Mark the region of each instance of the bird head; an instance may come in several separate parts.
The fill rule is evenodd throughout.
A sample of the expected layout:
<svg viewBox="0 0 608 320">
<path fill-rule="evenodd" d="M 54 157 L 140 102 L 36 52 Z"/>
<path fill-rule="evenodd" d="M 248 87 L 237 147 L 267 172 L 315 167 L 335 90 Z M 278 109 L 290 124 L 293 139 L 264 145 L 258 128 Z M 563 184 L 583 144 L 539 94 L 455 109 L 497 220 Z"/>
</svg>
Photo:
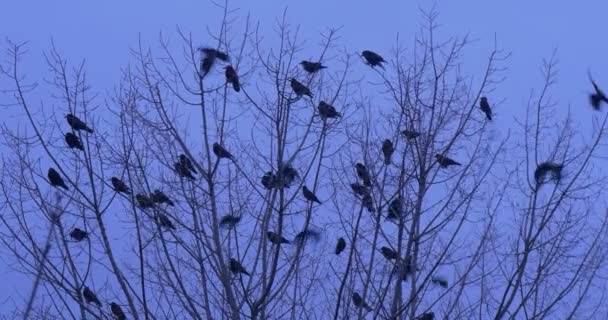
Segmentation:
<svg viewBox="0 0 608 320">
<path fill-rule="evenodd" d="M 487 102 L 487 97 L 483 96 L 485 97 L 482 97 L 480 98 L 482 102 Z"/>
<path fill-rule="evenodd" d="M 306 63 L 309 61 L 304 60 L 303 60 L 299 63 L 302 65 L 308 64 Z"/>
<path fill-rule="evenodd" d="M 71 114 L 67 114 L 63 117 L 67 119 L 74 116 L 70 113 Z"/>
</svg>

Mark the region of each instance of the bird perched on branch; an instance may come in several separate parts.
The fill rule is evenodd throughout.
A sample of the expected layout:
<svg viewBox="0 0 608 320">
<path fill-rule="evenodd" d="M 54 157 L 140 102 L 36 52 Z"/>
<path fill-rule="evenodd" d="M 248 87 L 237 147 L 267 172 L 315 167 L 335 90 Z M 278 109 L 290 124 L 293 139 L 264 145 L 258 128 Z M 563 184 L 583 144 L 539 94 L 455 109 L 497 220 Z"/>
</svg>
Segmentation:
<svg viewBox="0 0 608 320">
<path fill-rule="evenodd" d="M 435 319 L 434 314 L 433 312 L 427 312 L 415 318 L 417 319 L 414 320 L 433 320 Z"/>
<path fill-rule="evenodd" d="M 599 111 L 602 103 L 608 103 L 608 98 L 605 93 L 601 90 L 597 84 L 593 79 L 590 72 L 589 73 L 589 78 L 594 88 L 594 93 L 593 93 L 589 95 L 590 101 L 591 104 L 594 109 Z"/>
<path fill-rule="evenodd" d="M 272 171 L 269 171 L 265 173 L 261 179 L 261 182 L 264 187 L 264 188 L 269 190 L 275 187 L 276 183 L 276 178 Z"/>
<path fill-rule="evenodd" d="M 70 237 L 76 241 L 80 242 L 81 241 L 88 237 L 88 233 L 85 231 L 78 228 L 74 228 L 70 233 Z"/>
<path fill-rule="evenodd" d="M 140 193 L 135 196 L 137 202 L 138 202 L 139 207 L 143 209 L 149 208 L 153 208 L 154 207 L 154 203 L 148 196 L 143 193 Z"/>
<path fill-rule="evenodd" d="M 269 231 L 267 233 L 267 237 L 270 242 L 276 244 L 280 245 L 281 244 L 287 244 L 291 243 L 289 240 L 276 233 Z"/>
<path fill-rule="evenodd" d="M 157 220 L 161 227 L 163 227 L 167 229 L 171 229 L 176 230 L 175 226 L 173 224 L 170 219 L 166 215 L 162 213 L 158 213 L 157 216 Z"/>
<path fill-rule="evenodd" d="M 320 101 L 318 106 L 317 108 L 320 115 L 323 119 L 337 118 L 342 116 L 341 115 L 333 106 L 329 104 L 324 101 Z"/>
<path fill-rule="evenodd" d="M 461 164 L 450 158 L 446 156 L 444 156 L 440 154 L 437 154 L 435 155 L 437 163 L 443 168 L 448 168 L 446 167 L 457 165 L 455 166 L 460 166 Z"/>
<path fill-rule="evenodd" d="M 233 258 L 230 258 L 229 262 L 229 266 L 230 270 L 233 274 L 244 274 L 250 276 L 250 274 L 242 265 L 239 261 Z"/>
<path fill-rule="evenodd" d="M 390 204 L 388 208 L 388 210 L 387 219 L 394 220 L 395 220 L 399 219 L 402 215 L 402 202 L 400 197 L 396 197 Z"/>
<path fill-rule="evenodd" d="M 375 210 L 373 204 L 373 200 L 371 196 L 371 194 L 367 193 L 366 196 L 365 194 L 361 200 L 362 206 L 364 207 L 371 213 L 375 212 Z"/>
<path fill-rule="evenodd" d="M 380 250 L 383 256 L 388 260 L 396 260 L 398 257 L 397 252 L 389 247 L 383 246 Z"/>
<path fill-rule="evenodd" d="M 309 229 L 305 229 L 305 230 L 299 232 L 294 238 L 294 242 L 301 244 L 306 240 L 319 241 L 321 237 L 321 233 L 318 231 Z"/>
<path fill-rule="evenodd" d="M 394 152 L 394 147 L 392 141 L 388 139 L 387 139 L 383 141 L 382 147 L 382 151 L 384 156 L 385 164 L 388 165 L 391 163 L 391 159 Z"/>
<path fill-rule="evenodd" d="M 293 90 L 295 94 L 299 97 L 304 95 L 309 96 L 311 99 L 313 96 L 309 88 L 294 78 L 292 78 L 290 82 L 292 90 Z"/>
<path fill-rule="evenodd" d="M 223 147 L 218 143 L 217 142 L 213 144 L 213 151 L 216 156 L 221 159 L 222 158 L 224 158 L 232 160 L 233 158 L 232 154 Z"/>
<path fill-rule="evenodd" d="M 51 185 L 55 187 L 60 187 L 66 189 L 64 190 L 69 190 L 68 186 L 67 186 L 59 173 L 53 168 L 49 168 L 47 175 L 48 178 Z"/>
<path fill-rule="evenodd" d="M 438 285 L 443 288 L 447 288 L 448 286 L 448 281 L 445 279 L 441 277 L 437 276 L 433 276 L 431 279 L 431 282 L 436 285 Z"/>
<path fill-rule="evenodd" d="M 309 73 L 315 73 L 322 69 L 324 69 L 328 67 L 324 66 L 319 62 L 313 62 L 305 60 L 304 60 L 300 62 L 300 64 L 305 71 Z"/>
<path fill-rule="evenodd" d="M 129 194 L 131 193 L 129 188 L 123 181 L 116 177 L 111 177 L 111 183 L 115 192 Z"/>
<path fill-rule="evenodd" d="M 113 302 L 110 305 L 111 311 L 114 316 L 117 320 L 125 320 L 127 319 L 125 314 L 121 308 L 117 303 Z"/>
<path fill-rule="evenodd" d="M 240 92 L 240 85 L 238 75 L 233 67 L 229 65 L 225 67 L 225 74 L 226 80 L 227 82 L 232 84 L 233 88 L 236 92 Z"/>
<path fill-rule="evenodd" d="M 561 180 L 562 175 L 563 165 L 558 163 L 550 162 L 543 162 L 536 167 L 535 174 L 535 182 L 539 185 L 547 181 L 546 180 L 547 174 L 551 173 L 551 180 L 558 182 Z"/>
<path fill-rule="evenodd" d="M 357 292 L 353 292 L 352 295 L 352 300 L 355 307 L 360 308 L 364 308 L 368 311 L 371 311 L 372 309 L 367 303 Z"/>
<path fill-rule="evenodd" d="M 103 305 L 101 303 L 93 291 L 91 290 L 86 286 L 85 286 L 82 293 L 84 298 L 87 303 L 94 303 L 99 306 Z"/>
<path fill-rule="evenodd" d="M 182 153 L 182 154 L 179 155 L 179 163 L 188 170 L 196 174 L 198 173 L 193 164 L 191 159 L 186 156 L 186 155 Z"/>
<path fill-rule="evenodd" d="M 362 57 L 366 60 L 366 63 L 372 67 L 379 66 L 383 68 L 384 69 L 383 63 L 385 63 L 386 62 L 383 57 L 376 53 L 372 51 L 369 50 L 365 50 L 361 53 Z"/>
<path fill-rule="evenodd" d="M 65 135 L 65 140 L 70 149 L 78 149 L 84 151 L 84 148 L 80 138 L 71 132 L 67 132 Z"/>
<path fill-rule="evenodd" d="M 179 176 L 183 178 L 188 178 L 192 180 L 196 179 L 195 178 L 191 171 L 192 170 L 189 170 L 187 166 L 181 162 L 180 163 L 179 161 L 174 163 L 174 169 Z"/>
<path fill-rule="evenodd" d="M 240 216 L 230 215 L 226 215 L 221 218 L 221 219 L 219 223 L 219 226 L 223 228 L 229 229 L 233 228 L 240 222 L 241 218 Z"/>
<path fill-rule="evenodd" d="M 344 238 L 340 237 L 337 242 L 335 250 L 335 254 L 338 255 L 344 250 L 346 246 L 346 242 Z"/>
<path fill-rule="evenodd" d="M 480 100 L 480 108 L 482 112 L 484 112 L 488 120 L 492 121 L 492 112 L 491 108 L 487 99 L 487 97 L 481 97 Z"/>
<path fill-rule="evenodd" d="M 361 163 L 357 163 L 355 166 L 356 172 L 358 176 L 363 182 L 366 187 L 371 187 L 371 177 L 368 170 L 367 170 L 366 166 Z"/>
<path fill-rule="evenodd" d="M 408 130 L 406 129 L 401 132 L 407 140 L 412 140 L 420 136 L 420 135 L 421 134 L 414 130 Z"/>
<path fill-rule="evenodd" d="M 89 128 L 84 122 L 77 117 L 72 114 L 68 114 L 64 116 L 66 117 L 68 123 L 72 129 L 78 131 L 83 130 L 89 133 L 94 133 L 93 129 Z"/>
<path fill-rule="evenodd" d="M 320 200 L 317 197 L 314 193 L 305 186 L 303 186 L 302 189 L 303 194 L 305 198 L 309 201 L 315 202 L 321 204 Z"/>
<path fill-rule="evenodd" d="M 174 206 L 174 203 L 165 193 L 158 189 L 155 189 L 150 198 L 155 203 L 165 203 L 169 205 L 170 206 Z"/>
<path fill-rule="evenodd" d="M 369 191 L 367 187 L 358 183 L 351 183 L 351 188 L 356 195 L 359 196 L 364 196 L 369 193 Z"/>
</svg>

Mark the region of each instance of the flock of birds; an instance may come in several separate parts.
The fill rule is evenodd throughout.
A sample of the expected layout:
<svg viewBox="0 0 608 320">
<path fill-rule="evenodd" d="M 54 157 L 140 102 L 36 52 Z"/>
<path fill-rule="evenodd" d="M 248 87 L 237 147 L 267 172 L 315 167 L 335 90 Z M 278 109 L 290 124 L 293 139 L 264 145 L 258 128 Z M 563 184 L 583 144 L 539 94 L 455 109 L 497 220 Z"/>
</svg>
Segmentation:
<svg viewBox="0 0 608 320">
<path fill-rule="evenodd" d="M 376 212 L 371 194 L 372 178 L 364 163 L 356 163 L 355 168 L 359 181 L 351 184 L 352 191 L 360 199 L 361 205 L 370 212 Z M 282 164 L 276 172 L 266 172 L 261 179 L 261 183 L 265 189 L 270 190 L 274 188 L 290 188 L 299 177 L 297 170 L 289 164 Z M 83 131 L 90 134 L 94 132 L 85 122 L 72 114 L 67 114 L 65 118 L 72 131 L 65 134 L 65 141 L 70 148 L 84 151 L 84 147 L 77 133 Z M 537 187 L 550 180 L 560 182 L 564 165 L 552 162 L 543 162 L 537 166 L 534 174 Z M 161 204 L 175 206 L 170 197 L 157 188 L 152 194 L 139 193 L 135 195 L 136 204 L 142 209 L 149 209 Z M 384 246 L 379 251 L 389 261 L 395 260 L 396 270 L 403 280 L 407 280 L 407 275 L 413 272 L 414 268 L 408 258 L 400 259 L 397 252 L 392 248 Z M 202 48 L 201 73 L 203 77 L 208 74 L 217 59 L 228 62 L 230 57 L 225 53 L 211 48 Z M 180 154 L 173 168 L 179 177 L 194 180 L 198 172 L 190 159 L 184 154 Z M 365 50 L 361 54 L 366 63 L 373 68 L 378 67 L 384 68 L 385 59 L 374 51 Z M 341 116 L 335 107 L 324 101 L 320 101 L 317 108 L 320 116 L 325 119 L 336 118 Z M 608 99 L 590 76 L 595 91 L 590 96 L 590 101 L 593 108 L 599 110 L 602 103 L 608 103 Z M 224 67 L 226 80 L 236 92 L 240 91 L 241 86 L 237 72 L 230 64 Z M 391 201 L 388 207 L 387 219 L 397 220 L 402 217 L 402 200 L 398 197 Z M 47 176 L 51 186 L 70 190 L 58 171 L 53 168 L 49 168 Z M 291 88 L 298 97 L 307 96 L 313 98 L 311 90 L 304 84 L 293 77 L 290 81 Z M 440 168 L 448 168 L 452 166 L 461 166 L 459 162 L 439 152 L 435 157 L 436 162 Z M 126 183 L 117 177 L 111 177 L 110 181 L 113 189 L 116 193 L 131 194 L 131 190 Z M 391 140 L 387 139 L 383 141 L 381 150 L 386 164 L 390 164 L 395 149 Z M 233 274 L 251 275 L 248 271 L 237 259 L 229 258 L 228 267 Z M 266 231 L 267 240 L 276 245 L 289 244 L 293 242 L 274 231 Z M 224 147 L 218 143 L 214 143 L 212 149 L 218 159 L 235 160 L 232 154 Z M 318 62 L 314 62 L 303 60 L 300 64 L 307 73 L 314 74 L 327 67 Z M 221 218 L 219 225 L 223 228 L 233 228 L 240 222 L 241 216 L 227 215 Z M 155 212 L 155 218 L 159 225 L 166 229 L 176 229 L 170 218 L 161 212 Z M 355 291 L 351 295 L 353 305 L 358 308 L 373 310 L 359 293 Z M 93 291 L 85 285 L 82 293 L 86 303 L 94 303 L 101 307 L 101 303 Z M 312 230 L 305 230 L 296 235 L 293 241 L 300 242 L 308 238 L 319 239 L 319 232 Z M 492 109 L 486 97 L 481 97 L 479 107 L 488 120 L 492 121 Z M 322 204 L 316 194 L 303 184 L 301 193 L 307 201 Z M 88 233 L 80 228 L 74 228 L 69 234 L 74 241 L 81 241 L 88 238 Z M 118 303 L 110 302 L 111 313 L 119 320 L 127 319 Z M 413 129 L 406 129 L 401 132 L 408 141 L 416 140 L 421 134 Z M 345 238 L 339 237 L 335 249 L 335 254 L 340 255 L 345 249 L 347 244 Z M 448 288 L 448 281 L 440 277 L 432 277 L 432 282 L 444 288 Z M 434 320 L 434 312 L 427 312 L 416 318 L 422 320 Z"/>
</svg>

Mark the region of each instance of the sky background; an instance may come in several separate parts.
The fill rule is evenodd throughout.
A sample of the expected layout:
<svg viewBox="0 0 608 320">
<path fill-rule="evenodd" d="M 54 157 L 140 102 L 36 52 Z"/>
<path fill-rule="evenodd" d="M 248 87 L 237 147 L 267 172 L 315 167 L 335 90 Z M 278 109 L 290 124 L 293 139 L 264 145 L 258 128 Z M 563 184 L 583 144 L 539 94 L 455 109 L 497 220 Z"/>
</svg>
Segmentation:
<svg viewBox="0 0 608 320">
<path fill-rule="evenodd" d="M 276 19 L 288 8 L 288 19 L 292 25 L 301 25 L 301 37 L 311 43 L 318 43 L 318 33 L 330 27 L 342 27 L 340 44 L 353 53 L 368 48 L 388 56 L 398 33 L 406 45 L 411 45 L 414 33 L 419 30 L 421 21 L 420 9 L 431 9 L 434 5 L 440 14 L 441 34 L 460 36 L 468 34 L 477 41 L 466 50 L 465 60 L 469 69 L 463 73 L 478 75 L 482 72 L 496 35 L 499 47 L 512 54 L 507 64 L 506 80 L 494 93 L 493 100 L 505 100 L 495 111 L 499 117 L 495 130 L 507 130 L 512 122 L 512 115 L 523 113 L 531 89 L 541 86 L 540 68 L 543 58 L 548 58 L 554 49 L 558 48 L 559 68 L 559 79 L 552 96 L 560 102 L 559 107 L 588 111 L 590 107 L 585 96 L 591 90 L 586 71 L 591 68 L 598 83 L 608 89 L 608 45 L 605 38 L 605 16 L 608 11 L 608 0 L 580 1 L 540 1 L 520 0 L 504 1 L 470 0 L 458 1 L 387 0 L 379 1 L 357 0 L 343 1 L 313 0 L 301 1 L 267 0 L 263 1 L 241 0 L 228 3 L 232 8 L 239 8 L 242 18 L 249 12 L 254 22 L 259 22 L 271 45 Z M 192 32 L 199 44 L 213 43 L 205 31 L 206 26 L 217 31 L 222 13 L 208 1 L 181 0 L 177 1 L 139 0 L 70 1 L 66 0 L 46 1 L 5 0 L 0 15 L 0 40 L 9 39 L 16 42 L 29 41 L 29 52 L 24 61 L 22 71 L 32 80 L 41 80 L 48 72 L 42 52 L 48 49 L 52 38 L 59 52 L 74 63 L 85 59 L 89 83 L 100 93 L 109 92 L 118 82 L 121 70 L 130 60 L 130 48 L 136 46 L 140 33 L 145 43 L 157 49 L 156 40 L 160 32 L 176 40 L 176 26 L 187 32 Z M 10 270 L 3 267 L 3 258 L 0 254 L 0 312 L 3 299 L 11 293 L 17 284 Z M 25 124 L 25 120 L 12 112 L 0 114 L 0 121 Z M 45 92 L 37 92 L 30 96 L 36 102 L 44 98 Z M 0 103 L 6 103 L 6 96 L 0 96 Z M 6 47 L 4 42 L 0 42 L 0 49 Z"/>
</svg>

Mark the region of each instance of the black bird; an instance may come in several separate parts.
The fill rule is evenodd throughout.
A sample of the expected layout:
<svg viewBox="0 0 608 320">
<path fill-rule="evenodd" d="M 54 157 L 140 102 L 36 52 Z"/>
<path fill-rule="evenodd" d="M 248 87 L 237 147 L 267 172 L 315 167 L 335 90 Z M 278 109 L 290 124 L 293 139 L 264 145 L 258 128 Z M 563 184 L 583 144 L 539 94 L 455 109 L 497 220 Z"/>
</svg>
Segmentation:
<svg viewBox="0 0 608 320">
<path fill-rule="evenodd" d="M 217 58 L 225 62 L 226 62 L 230 59 L 229 58 L 228 54 L 219 50 L 212 48 L 207 48 L 202 48 L 200 49 L 204 54 L 208 56 L 212 56 L 215 58 Z"/>
<path fill-rule="evenodd" d="M 488 120 L 492 121 L 492 111 L 490 106 L 486 97 L 481 97 L 480 100 L 480 108 L 485 114 Z"/>
<path fill-rule="evenodd" d="M 396 260 L 398 257 L 397 252 L 389 247 L 383 246 L 380 250 L 383 256 L 388 260 Z"/>
<path fill-rule="evenodd" d="M 291 166 L 291 164 L 287 163 L 288 164 L 283 164 L 280 166 L 279 175 L 275 177 L 275 186 L 279 183 L 279 187 L 285 187 L 289 188 L 299 176 L 299 175 L 296 169 Z"/>
<path fill-rule="evenodd" d="M 261 182 L 264 187 L 265 188 L 269 190 L 275 187 L 276 183 L 275 181 L 276 179 L 275 175 L 270 171 L 268 172 L 266 172 L 261 179 Z"/>
<path fill-rule="evenodd" d="M 285 238 L 280 235 L 270 231 L 267 232 L 267 237 L 270 242 L 279 245 L 284 243 L 287 244 L 292 243 L 287 239 Z"/>
<path fill-rule="evenodd" d="M 589 95 L 590 99 L 590 102 L 592 106 L 595 110 L 600 110 L 600 109 L 602 102 L 608 103 L 608 98 L 605 94 L 599 87 L 596 83 L 592 78 L 590 72 L 589 74 L 589 78 L 594 88 L 595 92 Z"/>
<path fill-rule="evenodd" d="M 356 167 L 356 171 L 359 178 L 362 179 L 363 182 L 366 187 L 371 187 L 371 178 L 369 173 L 367 169 L 363 164 L 359 163 L 357 163 L 355 167 Z"/>
<path fill-rule="evenodd" d="M 142 209 L 150 208 L 154 207 L 154 202 L 146 195 L 142 193 L 138 193 L 135 198 L 139 205 Z"/>
<path fill-rule="evenodd" d="M 361 54 L 366 61 L 366 63 L 372 67 L 379 66 L 383 68 L 384 69 L 383 63 L 387 62 L 383 59 L 383 57 L 373 51 L 365 50 Z"/>
<path fill-rule="evenodd" d="M 233 274 L 240 274 L 238 273 L 244 274 L 250 276 L 250 272 L 249 274 L 245 268 L 244 268 L 240 262 L 233 258 L 230 258 L 229 262 L 229 266 L 230 270 Z"/>
<path fill-rule="evenodd" d="M 357 292 L 353 292 L 352 295 L 352 300 L 355 307 L 360 308 L 364 308 L 369 311 L 373 310 L 372 309 Z"/>
<path fill-rule="evenodd" d="M 127 319 L 125 314 L 121 308 L 117 303 L 113 302 L 110 305 L 112 314 L 114 315 L 117 320 L 125 320 Z"/>
<path fill-rule="evenodd" d="M 324 66 L 319 62 L 313 62 L 304 60 L 300 62 L 300 64 L 306 72 L 311 73 L 315 73 L 322 69 L 327 68 L 328 67 Z"/>
<path fill-rule="evenodd" d="M 65 190 L 69 190 L 69 189 L 60 175 L 55 169 L 51 168 L 49 168 L 47 176 L 49 180 L 51 185 L 55 187 L 61 187 L 65 189 Z"/>
<path fill-rule="evenodd" d="M 297 234 L 294 238 L 294 242 L 303 243 L 304 241 L 309 239 L 315 241 L 319 241 L 321 237 L 321 233 L 315 230 L 305 229 Z"/>
<path fill-rule="evenodd" d="M 131 194 L 129 193 L 131 193 L 129 188 L 123 181 L 116 177 L 112 177 L 111 180 L 112 185 L 114 190 L 119 193 Z"/>
<path fill-rule="evenodd" d="M 457 165 L 460 166 L 461 164 L 450 158 L 446 156 L 444 156 L 440 154 L 436 154 L 435 156 L 438 164 L 443 168 L 446 168 L 453 165 Z"/>
<path fill-rule="evenodd" d="M 536 183 L 540 185 L 545 182 L 547 174 L 551 172 L 551 179 L 557 182 L 561 180 L 563 165 L 558 163 L 550 162 L 544 162 L 539 164 L 535 171 L 535 179 Z"/>
<path fill-rule="evenodd" d="M 420 136 L 420 133 L 416 131 L 412 130 L 408 130 L 406 129 L 401 132 L 405 137 L 408 140 L 412 140 Z"/>
<path fill-rule="evenodd" d="M 369 190 L 365 186 L 358 183 L 351 183 L 351 188 L 356 195 L 359 196 L 364 196 L 369 193 Z"/>
<path fill-rule="evenodd" d="M 312 98 L 313 96 L 309 88 L 295 79 L 296 78 L 292 78 L 291 81 L 291 87 L 294 92 L 299 97 L 303 95 L 306 95 Z"/>
<path fill-rule="evenodd" d="M 340 237 L 337 242 L 335 250 L 335 254 L 338 255 L 344 250 L 346 246 L 346 242 L 344 238 Z"/>
<path fill-rule="evenodd" d="M 207 75 L 211 69 L 216 59 L 216 58 L 225 61 L 225 62 L 229 60 L 229 56 L 225 53 L 213 48 L 200 48 L 199 50 L 204 54 L 204 58 L 202 60 L 201 67 L 203 76 Z"/>
<path fill-rule="evenodd" d="M 401 199 L 397 196 L 390 204 L 388 208 L 387 220 L 388 219 L 395 220 L 399 219 L 402 215 L 402 203 Z"/>
<path fill-rule="evenodd" d="M 394 147 L 392 141 L 388 139 L 387 139 L 383 141 L 382 147 L 382 151 L 384 156 L 386 166 L 387 164 L 388 166 L 391 162 L 392 155 L 394 152 Z"/>
<path fill-rule="evenodd" d="M 238 75 L 233 67 L 229 65 L 225 67 L 225 74 L 226 80 L 227 82 L 232 84 L 233 88 L 236 92 L 240 92 L 240 85 Z"/>
<path fill-rule="evenodd" d="M 426 312 L 416 318 L 415 320 L 433 320 L 435 319 L 434 314 L 433 312 Z"/>
<path fill-rule="evenodd" d="M 182 153 L 182 154 L 179 155 L 179 163 L 185 168 L 190 171 L 191 171 L 196 174 L 198 173 L 193 164 L 192 163 L 191 159 L 186 156 L 186 155 Z"/>
<path fill-rule="evenodd" d="M 101 306 L 101 303 L 97 297 L 93 292 L 92 290 L 85 286 L 82 293 L 84 298 L 87 303 L 94 303 L 98 305 L 99 306 Z"/>
<path fill-rule="evenodd" d="M 221 159 L 222 158 L 233 159 L 233 157 L 231 153 L 229 152 L 223 147 L 218 143 L 217 142 L 213 144 L 213 151 L 216 156 Z"/>
<path fill-rule="evenodd" d="M 447 288 L 448 286 L 448 281 L 442 277 L 434 276 L 431 278 L 431 282 L 434 284 L 438 285 L 443 288 Z"/>
<path fill-rule="evenodd" d="M 398 274 L 400 279 L 403 281 L 407 281 L 407 277 L 412 274 L 414 270 L 414 266 L 409 257 L 405 257 L 404 259 L 400 259 L 396 264 L 396 270 Z"/>
<path fill-rule="evenodd" d="M 219 226 L 223 228 L 229 229 L 233 228 L 240 222 L 241 218 L 241 216 L 229 215 L 225 215 L 220 219 Z"/>
<path fill-rule="evenodd" d="M 175 226 L 173 224 L 169 218 L 164 214 L 162 213 L 158 213 L 157 218 L 159 223 L 161 227 L 166 227 L 164 228 L 176 230 Z"/>
<path fill-rule="evenodd" d="M 71 132 L 67 132 L 65 135 L 65 140 L 69 147 L 72 149 L 76 148 L 84 151 L 84 148 L 80 138 Z"/>
<path fill-rule="evenodd" d="M 159 189 L 155 189 L 150 198 L 155 203 L 165 203 L 169 205 L 170 206 L 174 206 L 174 202 L 165 194 L 160 190 Z"/>
<path fill-rule="evenodd" d="M 83 130 L 89 133 L 94 133 L 93 129 L 89 128 L 84 122 L 72 114 L 68 114 L 64 117 L 66 118 L 68 123 L 71 127 L 73 129 L 77 131 L 82 130 Z"/>
<path fill-rule="evenodd" d="M 320 200 L 317 197 L 314 193 L 305 186 L 303 186 L 302 189 L 304 197 L 309 201 L 317 202 L 317 203 L 321 204 Z"/>
<path fill-rule="evenodd" d="M 74 228 L 70 233 L 70 237 L 78 242 L 83 240 L 86 238 L 88 238 L 88 233 L 78 228 Z"/>
<path fill-rule="evenodd" d="M 333 106 L 329 104 L 324 101 L 320 101 L 318 107 L 318 111 L 321 117 L 325 119 L 332 118 L 336 118 L 341 117 L 341 115 Z"/>
<path fill-rule="evenodd" d="M 365 194 L 361 200 L 363 208 L 364 207 L 371 213 L 375 212 L 375 210 L 373 204 L 373 200 L 370 194 L 368 192 L 366 195 Z"/>
<path fill-rule="evenodd" d="M 184 164 L 180 162 L 175 162 L 174 165 L 174 169 L 180 177 L 183 177 L 188 178 L 192 180 L 196 179 L 195 178 L 192 173 L 185 164 Z"/>
</svg>

